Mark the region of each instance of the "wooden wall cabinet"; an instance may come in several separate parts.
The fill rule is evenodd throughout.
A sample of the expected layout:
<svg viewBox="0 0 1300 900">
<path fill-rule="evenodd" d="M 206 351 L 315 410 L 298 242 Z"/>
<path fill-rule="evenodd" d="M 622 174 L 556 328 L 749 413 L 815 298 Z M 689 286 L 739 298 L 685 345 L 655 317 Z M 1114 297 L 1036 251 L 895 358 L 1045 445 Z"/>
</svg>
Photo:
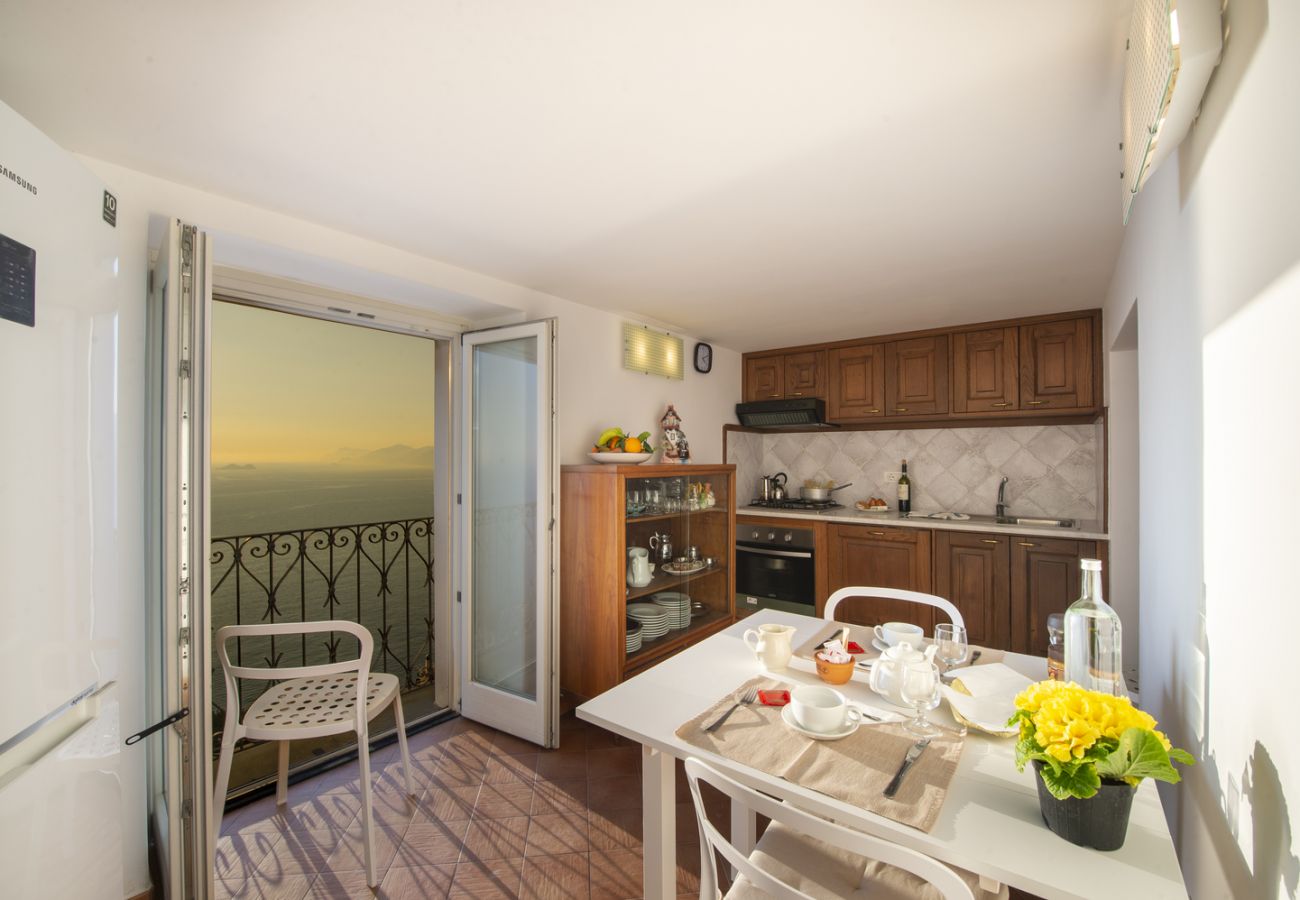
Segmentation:
<svg viewBox="0 0 1300 900">
<path fill-rule="evenodd" d="M 949 408 L 949 341 L 946 335 L 887 342 L 885 383 L 886 397 L 886 414 L 892 417 L 931 416 L 948 414 Z"/>
<path fill-rule="evenodd" d="M 584 699 L 599 695 L 632 674 L 729 625 L 734 619 L 735 467 L 731 465 L 582 465 L 561 467 L 561 532 L 560 665 L 562 689 Z M 672 630 L 631 654 L 626 653 L 626 607 L 629 602 L 647 602 L 660 591 L 682 591 L 706 607 L 683 629 Z M 658 566 L 649 585 L 630 588 L 627 582 L 627 547 L 650 547 L 650 535 L 670 533 L 674 555 L 685 555 L 686 547 L 697 546 L 700 557 L 713 557 L 715 565 L 689 574 L 675 575 Z M 707 509 L 629 509 L 630 493 L 659 489 L 663 503 L 680 496 L 685 501 L 690 483 L 711 485 L 717 505 Z"/>
<path fill-rule="evenodd" d="M 862 344 L 849 347 L 835 348 L 828 352 L 828 381 L 827 418 L 833 422 L 861 422 L 880 418 L 885 415 L 885 344 Z"/>
<path fill-rule="evenodd" d="M 1048 647 L 1046 625 L 1047 617 L 1053 613 L 1061 613 L 1080 596 L 1081 589 L 1080 559 L 1099 558 L 1103 560 L 1103 578 L 1107 569 L 1106 544 L 1095 541 L 1013 536 L 1011 540 L 1011 619 L 1010 650 L 1045 657 Z"/>
<path fill-rule="evenodd" d="M 783 398 L 785 389 L 784 356 L 747 357 L 745 361 L 744 386 L 744 402 Z"/>
<path fill-rule="evenodd" d="M 1093 319 L 1080 318 L 1062 321 L 1024 325 L 1019 327 L 1020 385 L 1020 403 L 1022 409 L 1040 412 L 1049 411 L 1055 412 L 1088 410 L 1100 402 L 1095 392 Z"/>
<path fill-rule="evenodd" d="M 826 565 L 828 595 L 844 587 L 861 585 L 931 592 L 931 532 L 925 529 L 878 527 L 867 525 L 830 525 L 827 529 Z M 915 622 L 931 633 L 934 623 L 932 611 L 907 602 L 867 597 L 853 597 L 845 600 L 837 609 L 836 620 L 870 626 L 896 620 Z"/>
<path fill-rule="evenodd" d="M 783 361 L 785 384 L 785 398 L 811 397 L 824 399 L 826 395 L 826 351 L 811 351 L 786 355 Z"/>
<path fill-rule="evenodd" d="M 1019 409 L 1019 386 L 1020 382 L 1018 328 L 1008 327 L 955 333 L 952 337 L 952 412 L 957 415 L 996 414 Z"/>
<path fill-rule="evenodd" d="M 799 347 L 745 354 L 743 396 L 746 401 L 810 396 L 825 397 L 829 423 L 858 428 L 883 428 L 896 421 L 905 428 L 940 423 L 968 425 L 974 418 L 993 425 L 1022 418 L 1068 417 L 1076 421 L 1101 413 L 1100 311 L 1088 311 Z"/>
<path fill-rule="evenodd" d="M 1010 636 L 1011 614 L 1010 546 L 1013 538 L 1007 534 L 961 532 L 936 530 L 934 534 L 933 593 L 950 600 L 962 613 L 970 642 L 992 648 L 1007 648 Z"/>
</svg>

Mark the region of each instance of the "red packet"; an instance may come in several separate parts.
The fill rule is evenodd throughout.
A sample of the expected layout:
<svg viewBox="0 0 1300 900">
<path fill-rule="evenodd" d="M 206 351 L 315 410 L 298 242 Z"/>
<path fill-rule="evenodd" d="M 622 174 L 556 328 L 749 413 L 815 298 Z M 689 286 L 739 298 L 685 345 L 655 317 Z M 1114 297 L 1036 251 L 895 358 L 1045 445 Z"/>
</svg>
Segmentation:
<svg viewBox="0 0 1300 900">
<path fill-rule="evenodd" d="M 854 655 L 861 655 L 866 653 L 865 649 L 855 641 L 849 641 L 846 647 L 847 652 Z"/>
<path fill-rule="evenodd" d="M 763 705 L 780 707 L 790 703 L 790 692 L 787 690 L 760 690 L 758 693 L 759 700 Z"/>
</svg>

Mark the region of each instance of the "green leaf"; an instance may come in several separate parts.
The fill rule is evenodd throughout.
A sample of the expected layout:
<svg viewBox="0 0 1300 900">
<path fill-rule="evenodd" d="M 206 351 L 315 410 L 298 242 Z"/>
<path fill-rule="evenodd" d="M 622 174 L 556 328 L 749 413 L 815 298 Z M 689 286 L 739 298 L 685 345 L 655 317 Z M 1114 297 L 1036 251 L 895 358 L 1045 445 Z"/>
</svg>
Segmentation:
<svg viewBox="0 0 1300 900">
<path fill-rule="evenodd" d="M 1195 764 L 1195 759 L 1189 752 L 1179 748 L 1172 748 L 1169 753 L 1171 759 L 1185 765 L 1191 765 Z"/>
<path fill-rule="evenodd" d="M 1109 756 L 1097 762 L 1096 767 L 1100 776 L 1134 784 L 1146 777 L 1177 784 L 1181 779 L 1179 774 L 1173 767 L 1170 760 L 1172 753 L 1166 750 L 1154 733 L 1147 729 L 1129 728 L 1121 735 L 1118 746 Z"/>
<path fill-rule="evenodd" d="M 651 437 L 651 433 L 649 431 L 645 431 L 638 435 L 638 439 L 643 442 L 647 441 Z"/>
<path fill-rule="evenodd" d="M 1073 797 L 1084 799 L 1094 796 L 1100 788 L 1101 780 L 1094 765 L 1088 764 L 1073 763 L 1060 765 L 1057 769 L 1047 764 L 1040 769 L 1040 776 L 1051 794 L 1058 799 Z"/>
</svg>

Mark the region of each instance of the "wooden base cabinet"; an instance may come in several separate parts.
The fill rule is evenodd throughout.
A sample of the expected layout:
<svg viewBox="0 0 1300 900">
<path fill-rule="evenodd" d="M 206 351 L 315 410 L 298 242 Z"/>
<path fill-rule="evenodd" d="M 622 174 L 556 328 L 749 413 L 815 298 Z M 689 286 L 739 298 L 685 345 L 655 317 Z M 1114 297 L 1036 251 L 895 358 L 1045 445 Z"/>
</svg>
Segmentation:
<svg viewBox="0 0 1300 900">
<path fill-rule="evenodd" d="M 827 528 L 827 581 L 828 595 L 844 587 L 867 586 L 931 592 L 931 531 L 920 529 L 846 525 L 832 525 Z M 928 633 L 933 630 L 933 609 L 902 601 L 880 599 L 865 595 L 846 599 L 837 609 L 836 619 L 848 623 L 872 626 L 890 621 L 908 621 L 923 626 Z"/>
<path fill-rule="evenodd" d="M 1011 541 L 1011 621 L 1010 650 L 1045 657 L 1048 648 L 1047 617 L 1053 613 L 1061 613 L 1080 596 L 1081 589 L 1080 559 L 1099 558 L 1103 563 L 1103 580 L 1107 570 L 1107 546 L 1104 542 L 1012 536 Z"/>
<path fill-rule="evenodd" d="M 934 538 L 933 593 L 950 600 L 961 611 L 971 643 L 992 648 L 1006 648 L 1009 644 L 1011 620 L 1011 590 L 1010 565 L 1012 536 L 1004 534 L 990 534 L 935 530 Z"/>
<path fill-rule="evenodd" d="M 561 468 L 560 672 L 562 689 L 580 698 L 593 698 L 635 673 L 734 622 L 735 467 L 731 465 L 580 465 Z M 651 602 L 654 593 L 680 591 L 704 606 L 685 628 L 674 629 L 629 654 L 626 649 L 626 607 L 630 602 Z M 699 557 L 714 559 L 714 565 L 685 574 L 673 574 L 658 564 L 648 585 L 628 585 L 628 547 L 656 550 L 666 534 L 676 556 L 685 556 L 689 547 L 696 547 Z M 716 503 L 712 508 L 690 509 L 691 485 L 710 487 Z"/>
</svg>

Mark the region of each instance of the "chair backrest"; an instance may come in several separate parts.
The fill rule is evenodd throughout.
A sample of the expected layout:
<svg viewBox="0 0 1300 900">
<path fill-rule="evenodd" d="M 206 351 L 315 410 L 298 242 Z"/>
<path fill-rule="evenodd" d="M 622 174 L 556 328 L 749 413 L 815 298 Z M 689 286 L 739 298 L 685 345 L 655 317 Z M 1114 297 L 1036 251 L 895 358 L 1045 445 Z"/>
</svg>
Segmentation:
<svg viewBox="0 0 1300 900">
<path fill-rule="evenodd" d="M 833 621 L 836 609 L 843 600 L 852 597 L 867 597 L 907 601 L 930 606 L 943 610 L 948 616 L 952 623 L 965 628 L 964 618 L 956 606 L 945 598 L 921 592 L 898 589 L 863 586 L 851 586 L 835 591 L 826 602 L 823 614 L 824 619 Z"/>
<path fill-rule="evenodd" d="M 747 855 L 729 841 L 709 820 L 699 788 L 699 781 L 706 782 L 736 802 L 800 834 L 817 839 L 840 849 L 905 870 L 933 886 L 945 900 L 974 900 L 973 892 L 967 883 L 949 867 L 930 857 L 880 838 L 833 823 L 758 792 L 734 780 L 693 756 L 684 762 L 695 808 L 701 843 L 701 898 L 719 896 L 715 850 L 759 890 L 778 900 L 813 900 L 809 896 L 757 867 Z"/>
<path fill-rule="evenodd" d="M 356 672 L 358 687 L 357 711 L 359 715 L 365 715 L 365 696 L 373 651 L 373 636 L 365 626 L 347 620 L 326 620 L 311 622 L 287 622 L 270 624 L 225 626 L 218 630 L 215 641 L 218 655 L 225 675 L 228 716 L 233 711 L 238 718 L 239 705 L 228 698 L 239 698 L 236 679 L 279 680 Z M 231 638 L 312 634 L 326 632 L 343 632 L 356 637 L 360 645 L 360 652 L 357 658 L 329 663 L 288 667 L 247 666 L 232 664 L 226 644 Z"/>
</svg>

